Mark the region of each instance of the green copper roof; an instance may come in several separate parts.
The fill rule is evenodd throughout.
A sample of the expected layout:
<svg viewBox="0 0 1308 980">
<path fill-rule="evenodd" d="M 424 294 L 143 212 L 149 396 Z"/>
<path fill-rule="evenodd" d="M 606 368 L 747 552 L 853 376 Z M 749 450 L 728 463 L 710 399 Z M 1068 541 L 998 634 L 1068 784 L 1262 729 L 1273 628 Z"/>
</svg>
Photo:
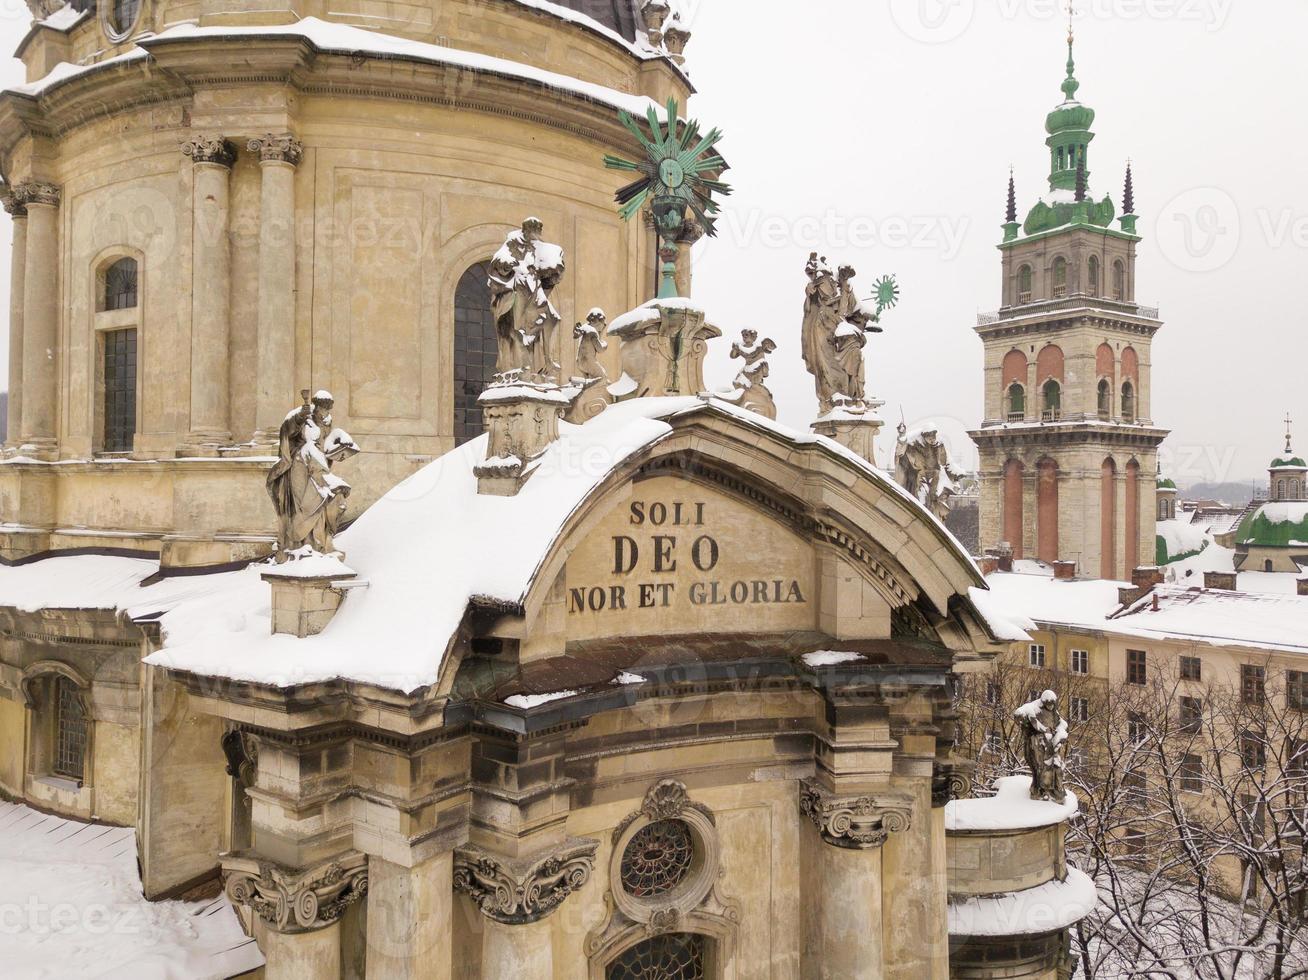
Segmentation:
<svg viewBox="0 0 1308 980">
<path fill-rule="evenodd" d="M 1308 468 L 1308 464 L 1301 457 L 1294 457 L 1286 459 L 1282 458 L 1274 459 L 1269 467 L 1270 469 L 1289 468 L 1303 469 Z"/>
<path fill-rule="evenodd" d="M 1168 478 L 1164 478 L 1160 477 L 1157 481 L 1157 489 L 1176 490 L 1177 488 L 1175 482 Z"/>
<path fill-rule="evenodd" d="M 1308 503 L 1272 503 L 1264 504 L 1243 520 L 1237 534 L 1239 544 L 1269 547 L 1287 547 L 1297 543 L 1308 542 Z"/>
</svg>

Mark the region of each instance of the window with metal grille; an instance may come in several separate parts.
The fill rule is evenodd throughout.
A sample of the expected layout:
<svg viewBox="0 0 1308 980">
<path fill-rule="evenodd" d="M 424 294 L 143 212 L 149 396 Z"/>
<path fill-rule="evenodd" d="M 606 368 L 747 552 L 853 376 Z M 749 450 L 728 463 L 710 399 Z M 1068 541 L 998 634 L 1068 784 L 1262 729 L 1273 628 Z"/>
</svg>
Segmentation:
<svg viewBox="0 0 1308 980">
<path fill-rule="evenodd" d="M 84 777 L 84 765 L 87 742 L 87 722 L 77 685 L 66 677 L 56 677 L 55 682 L 54 698 L 55 708 L 55 748 L 53 766 L 54 773 L 81 782 Z"/>
<path fill-rule="evenodd" d="M 606 980 L 701 980 L 706 977 L 704 938 L 697 934 L 663 934 L 644 941 L 626 951 L 609 966 L 606 972 Z"/>
<path fill-rule="evenodd" d="M 489 265 L 483 261 L 469 268 L 460 279 L 455 294 L 454 383 L 454 432 L 456 444 L 462 444 L 481 435 L 484 430 L 483 412 L 478 403 L 478 397 L 494 377 L 497 358 L 497 340 L 488 284 Z"/>
<path fill-rule="evenodd" d="M 103 452 L 128 452 L 132 451 L 136 422 L 137 337 L 136 328 L 103 332 L 103 409 L 104 429 L 102 447 Z"/>
<path fill-rule="evenodd" d="M 694 841 L 688 825 L 680 820 L 670 819 L 652 822 L 636 833 L 625 848 L 621 861 L 620 876 L 623 887 L 631 895 L 638 898 L 651 898 L 672 892 L 690 875 L 694 859 Z"/>
<path fill-rule="evenodd" d="M 104 288 L 103 309 L 107 311 L 136 308 L 138 301 L 138 268 L 136 260 L 131 258 L 122 258 L 110 265 L 104 274 Z"/>
</svg>

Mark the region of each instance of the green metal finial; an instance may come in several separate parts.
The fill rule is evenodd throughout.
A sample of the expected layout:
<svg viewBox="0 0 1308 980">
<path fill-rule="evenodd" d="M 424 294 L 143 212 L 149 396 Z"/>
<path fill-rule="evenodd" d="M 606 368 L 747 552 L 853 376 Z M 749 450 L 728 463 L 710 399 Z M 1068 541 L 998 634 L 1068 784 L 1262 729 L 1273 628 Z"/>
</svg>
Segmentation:
<svg viewBox="0 0 1308 980">
<path fill-rule="evenodd" d="M 1075 96 L 1081 84 L 1075 77 L 1074 44 L 1074 35 L 1069 29 L 1068 44 L 1067 76 L 1061 87 L 1067 101 L 1075 101 Z"/>
<path fill-rule="evenodd" d="M 606 168 L 636 172 L 642 176 L 616 193 L 621 218 L 628 221 L 650 202 L 660 239 L 661 281 L 657 298 L 677 298 L 675 277 L 679 238 L 686 223 L 688 210 L 693 212 L 697 225 L 710 237 L 715 236 L 715 217 L 720 209 L 712 194 L 730 195 L 731 187 L 710 175 L 720 174 L 728 168 L 722 157 L 711 151 L 724 135 L 715 128 L 701 138 L 699 122 L 692 120 L 683 123 L 679 120 L 677 100 L 668 101 L 666 125 L 661 124 L 655 108 L 650 106 L 646 120 L 652 137 L 647 138 L 636 118 L 621 110 L 618 117 L 645 150 L 645 158 L 637 162 L 610 155 L 603 157 Z"/>
</svg>

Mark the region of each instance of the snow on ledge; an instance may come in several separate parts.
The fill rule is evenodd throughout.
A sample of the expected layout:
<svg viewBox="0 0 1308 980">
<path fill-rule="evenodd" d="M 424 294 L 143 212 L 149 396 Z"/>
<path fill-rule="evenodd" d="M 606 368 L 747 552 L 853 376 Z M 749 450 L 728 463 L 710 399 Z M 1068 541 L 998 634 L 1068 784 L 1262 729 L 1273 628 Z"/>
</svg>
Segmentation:
<svg viewBox="0 0 1308 980">
<path fill-rule="evenodd" d="M 521 694 L 511 696 L 505 699 L 504 703 L 509 706 L 523 710 L 530 710 L 555 701 L 577 696 L 580 693 L 576 690 L 565 690 L 540 694 Z"/>
<path fill-rule="evenodd" d="M 1079 802 L 1072 792 L 1067 793 L 1063 804 L 1046 801 L 1032 800 L 1029 795 L 1032 781 L 1030 776 L 1022 775 L 1001 778 L 995 781 L 996 795 L 989 798 L 951 801 L 946 806 L 946 830 L 950 832 L 998 831 L 1034 829 L 1061 824 L 1079 813 Z"/>
<path fill-rule="evenodd" d="M 948 904 L 948 927 L 951 936 L 992 937 L 1041 934 L 1068 928 L 1089 914 L 1098 903 L 1097 890 L 1091 878 L 1077 869 L 1069 867 L 1065 881 L 1051 881 L 1031 889 L 984 898 L 972 898 Z"/>
<path fill-rule="evenodd" d="M 865 659 L 862 654 L 850 652 L 821 651 L 804 654 L 801 658 L 804 664 L 810 668 L 829 667 L 849 663 L 861 661 Z"/>
<path fill-rule="evenodd" d="M 298 579 L 319 579 L 349 577 L 354 577 L 357 573 L 343 562 L 339 553 L 323 554 L 307 548 L 300 552 L 292 552 L 290 560 L 280 564 L 266 563 L 258 566 L 264 578 Z"/>
</svg>

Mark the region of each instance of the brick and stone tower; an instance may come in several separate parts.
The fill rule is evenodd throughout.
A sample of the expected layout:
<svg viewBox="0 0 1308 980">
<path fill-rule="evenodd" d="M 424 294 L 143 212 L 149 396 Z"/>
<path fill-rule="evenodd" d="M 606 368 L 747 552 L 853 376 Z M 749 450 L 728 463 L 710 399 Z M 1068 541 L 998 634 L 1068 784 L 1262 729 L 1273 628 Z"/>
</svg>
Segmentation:
<svg viewBox="0 0 1308 980">
<path fill-rule="evenodd" d="M 1002 307 L 998 313 L 979 316 L 976 329 L 985 348 L 985 419 L 972 436 L 979 446 L 982 467 L 981 538 L 983 548 L 1009 542 L 1016 557 L 1077 561 L 1081 575 L 1129 579 L 1131 570 L 1154 557 L 1156 514 L 1152 489 L 1159 446 L 1167 434 L 1151 423 L 1151 341 L 1161 326 L 1157 310 L 1136 303 L 1137 220 L 1131 171 L 1128 165 L 1121 218 L 1109 196 L 1095 202 L 1089 194 L 1089 151 L 1095 112 L 1078 101 L 1072 37 L 1069 33 L 1065 100 L 1048 115 L 1046 125 L 1051 162 L 1050 193 L 1030 210 L 1024 225 L 1018 223 L 1015 187 L 1011 177 L 1002 245 Z"/>
</svg>

